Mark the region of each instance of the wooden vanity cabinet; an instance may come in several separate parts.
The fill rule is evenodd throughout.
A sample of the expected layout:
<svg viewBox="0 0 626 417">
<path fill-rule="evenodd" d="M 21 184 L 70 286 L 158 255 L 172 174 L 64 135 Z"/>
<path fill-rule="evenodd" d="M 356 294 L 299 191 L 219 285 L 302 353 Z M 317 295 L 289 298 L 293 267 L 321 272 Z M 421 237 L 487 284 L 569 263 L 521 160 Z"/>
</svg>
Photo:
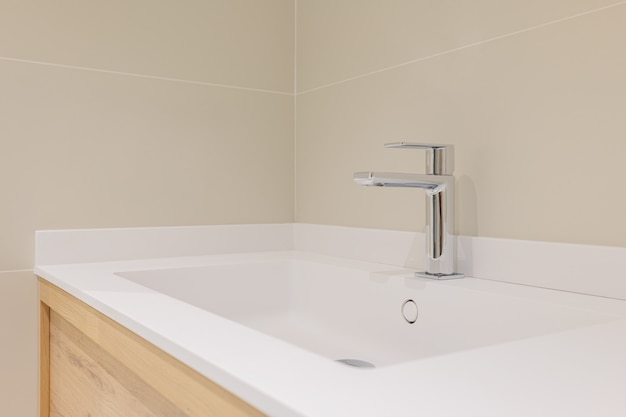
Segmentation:
<svg viewBox="0 0 626 417">
<path fill-rule="evenodd" d="M 40 417 L 262 417 L 264 414 L 208 379 L 135 334 L 64 291 L 40 278 Z"/>
</svg>

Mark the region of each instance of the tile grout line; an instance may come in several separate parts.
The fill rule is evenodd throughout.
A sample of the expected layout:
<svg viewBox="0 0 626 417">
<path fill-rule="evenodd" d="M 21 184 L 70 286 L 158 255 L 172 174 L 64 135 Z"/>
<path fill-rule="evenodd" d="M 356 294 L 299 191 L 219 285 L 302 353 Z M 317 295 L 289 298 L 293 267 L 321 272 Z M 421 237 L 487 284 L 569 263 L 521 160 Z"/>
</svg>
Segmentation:
<svg viewBox="0 0 626 417">
<path fill-rule="evenodd" d="M 21 273 L 25 272 L 34 273 L 34 267 L 30 269 L 6 270 L 0 270 L 0 275 L 14 273 Z"/>
<path fill-rule="evenodd" d="M 626 4 L 626 0 L 624 0 L 609 5 L 568 16 L 563 18 L 552 20 L 548 22 L 536 25 L 484 40 L 472 43 L 436 53 L 402 63 L 341 80 L 329 83 L 299 92 L 295 92 L 296 97 L 299 95 L 308 93 L 367 77 L 388 71 L 442 56 L 496 41 L 546 27 L 551 25 L 560 23 L 603 11 L 616 7 L 622 6 Z"/>
<path fill-rule="evenodd" d="M 164 81 L 206 86 L 240 90 L 247 91 L 292 96 L 294 93 L 252 88 L 199 81 L 187 80 L 183 79 L 127 72 L 111 70 L 106 70 L 94 68 L 54 63 L 39 61 L 16 58 L 4 57 L 0 57 L 0 61 L 23 63 L 29 64 L 84 71 L 141 78 Z"/>
</svg>

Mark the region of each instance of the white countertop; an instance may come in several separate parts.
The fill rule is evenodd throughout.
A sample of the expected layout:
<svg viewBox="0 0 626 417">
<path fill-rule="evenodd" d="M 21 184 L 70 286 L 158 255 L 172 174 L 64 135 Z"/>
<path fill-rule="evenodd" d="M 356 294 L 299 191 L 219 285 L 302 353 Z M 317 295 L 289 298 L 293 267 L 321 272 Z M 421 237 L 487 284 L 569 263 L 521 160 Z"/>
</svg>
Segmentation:
<svg viewBox="0 0 626 417">
<path fill-rule="evenodd" d="M 529 287 L 471 278 L 444 282 L 440 284 L 533 298 L 616 316 L 613 321 L 581 328 L 402 363 L 374 369 L 353 369 L 138 285 L 117 276 L 115 272 L 210 265 L 224 258 L 249 260 L 301 256 L 323 260 L 323 256 L 293 252 L 258 253 L 217 255 L 44 266 L 36 267 L 36 274 L 65 290 L 138 334 L 269 415 L 278 417 L 383 416 L 479 416 L 483 417 L 544 416 L 626 416 L 626 302 L 618 300 Z M 219 333 L 219 339 L 207 336 Z"/>
</svg>

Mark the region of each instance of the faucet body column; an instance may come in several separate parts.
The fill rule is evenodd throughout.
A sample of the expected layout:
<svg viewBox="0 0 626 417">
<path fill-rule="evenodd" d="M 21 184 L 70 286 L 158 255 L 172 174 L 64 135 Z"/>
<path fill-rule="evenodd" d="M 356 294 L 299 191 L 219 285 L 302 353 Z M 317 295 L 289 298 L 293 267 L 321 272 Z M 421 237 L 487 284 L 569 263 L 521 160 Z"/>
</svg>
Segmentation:
<svg viewBox="0 0 626 417">
<path fill-rule="evenodd" d="M 426 225 L 425 230 L 427 251 L 426 255 L 425 274 L 437 276 L 451 276 L 455 274 L 456 247 L 454 233 L 454 197 L 455 193 L 454 186 L 454 178 L 447 181 L 445 186 L 438 192 L 427 192 L 426 213 Z"/>
</svg>

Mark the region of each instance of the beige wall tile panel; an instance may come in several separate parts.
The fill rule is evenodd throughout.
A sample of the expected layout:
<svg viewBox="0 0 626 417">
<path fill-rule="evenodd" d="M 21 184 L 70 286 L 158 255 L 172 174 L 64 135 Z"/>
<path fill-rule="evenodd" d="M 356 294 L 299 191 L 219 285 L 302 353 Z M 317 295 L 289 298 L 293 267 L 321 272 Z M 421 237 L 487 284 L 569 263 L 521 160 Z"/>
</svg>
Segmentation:
<svg viewBox="0 0 626 417">
<path fill-rule="evenodd" d="M 418 190 L 356 187 L 351 180 L 353 171 L 376 170 L 422 172 L 424 155 L 416 151 L 381 148 L 384 142 L 404 140 L 456 143 L 458 214 L 457 232 L 468 235 L 620 246 L 626 246 L 626 195 L 623 191 L 626 120 L 623 113 L 626 106 L 626 50 L 622 44 L 626 34 L 626 5 L 582 17 L 338 85 L 297 96 L 297 221 L 418 231 L 424 228 L 424 195 Z"/>
<path fill-rule="evenodd" d="M 139 0 L 83 1 L 39 1 L 5 0 L 0 3 L 0 56 L 109 70 L 289 92 L 293 91 L 293 76 L 294 12 L 292 0 L 189 0 L 184 2 Z"/>
<path fill-rule="evenodd" d="M 1 415 L 6 416 L 36 417 L 38 408 L 37 398 L 38 364 L 38 335 L 37 328 L 38 312 L 37 281 L 32 271 L 0 272 L 0 327 L 2 334 L 0 345 L 0 404 L 2 408 Z"/>
<path fill-rule="evenodd" d="M 459 0 L 423 1 L 389 0 L 298 0 L 297 39 L 297 90 L 301 91 L 371 72 L 516 31 L 615 3 L 615 0 L 516 0 L 512 1 L 486 0 L 464 1 Z"/>
<path fill-rule="evenodd" d="M 0 269 L 19 269 L 33 266 L 34 229 L 289 222 L 293 220 L 293 96 L 197 85 L 10 62 L 0 62 L 0 136 L 3 148 L 0 166 L 0 186 L 6 194 L 0 209 L 1 250 Z"/>
</svg>

